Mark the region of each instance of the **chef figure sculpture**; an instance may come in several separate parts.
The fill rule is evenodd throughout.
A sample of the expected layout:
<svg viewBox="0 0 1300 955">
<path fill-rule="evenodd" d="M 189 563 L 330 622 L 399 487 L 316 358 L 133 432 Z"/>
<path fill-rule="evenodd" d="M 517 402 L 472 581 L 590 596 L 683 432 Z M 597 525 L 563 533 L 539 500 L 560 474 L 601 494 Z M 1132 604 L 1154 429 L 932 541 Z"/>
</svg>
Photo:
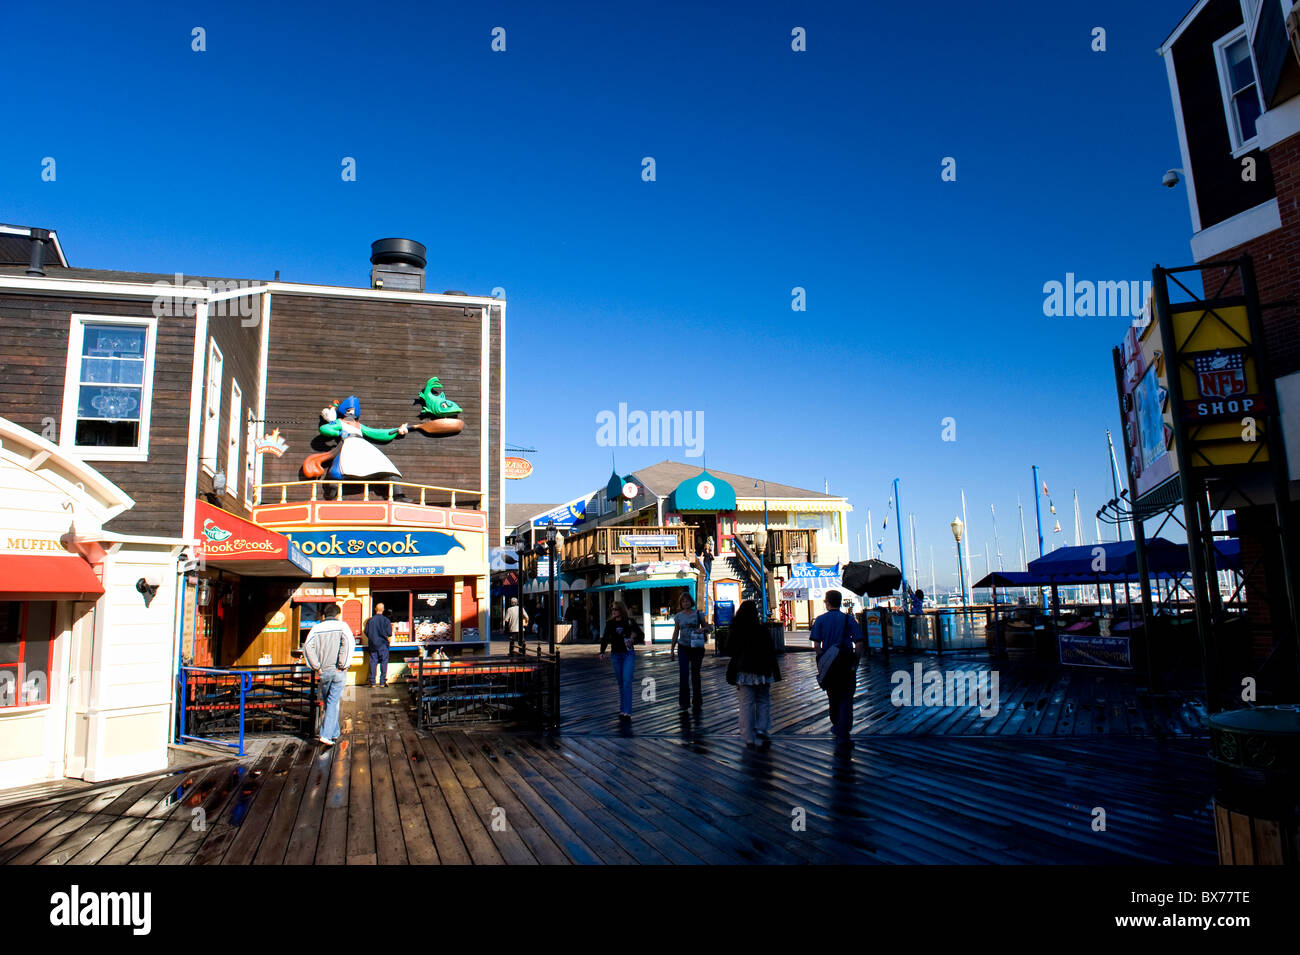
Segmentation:
<svg viewBox="0 0 1300 955">
<path fill-rule="evenodd" d="M 375 429 L 359 422 L 360 404 L 357 396 L 349 396 L 341 402 L 336 401 L 320 413 L 325 423 L 318 429 L 322 435 L 338 438 L 340 443 L 328 473 L 330 479 L 365 478 L 383 475 L 401 476 L 400 472 L 380 449 L 370 442 L 387 443 L 407 434 L 409 426 L 405 423 L 395 429 Z"/>
</svg>

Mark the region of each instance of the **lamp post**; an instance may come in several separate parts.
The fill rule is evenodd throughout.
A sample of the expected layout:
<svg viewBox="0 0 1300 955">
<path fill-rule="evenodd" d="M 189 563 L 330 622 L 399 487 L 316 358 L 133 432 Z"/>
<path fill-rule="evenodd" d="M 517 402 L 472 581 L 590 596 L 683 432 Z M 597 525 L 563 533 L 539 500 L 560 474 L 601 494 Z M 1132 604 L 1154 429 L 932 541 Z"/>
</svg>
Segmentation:
<svg viewBox="0 0 1300 955">
<path fill-rule="evenodd" d="M 964 523 L 956 515 L 950 525 L 957 547 L 959 578 L 961 590 L 961 603 L 964 614 L 966 607 L 966 587 L 961 546 L 964 528 Z M 941 650 L 941 636 L 936 641 L 936 651 Z"/>
<path fill-rule="evenodd" d="M 555 654 L 556 642 L 556 628 L 558 616 L 558 603 L 556 594 L 557 556 L 557 550 L 562 537 L 556 529 L 554 521 L 549 521 L 546 530 L 546 544 L 549 558 L 548 573 L 548 582 L 549 604 L 548 610 L 549 624 L 549 648 L 551 653 Z"/>
<path fill-rule="evenodd" d="M 518 540 L 516 544 L 517 566 L 517 596 L 519 613 L 517 619 L 517 625 L 519 629 L 519 637 L 522 645 L 525 639 L 525 634 L 523 622 L 524 606 L 523 591 L 524 575 L 524 558 L 531 550 L 522 540 Z M 510 636 L 510 651 L 514 648 L 513 636 Z"/>
<path fill-rule="evenodd" d="M 764 623 L 768 622 L 768 606 L 767 593 L 768 583 L 766 549 L 769 533 L 768 494 L 766 481 L 762 479 L 764 504 L 764 523 L 763 532 L 760 539 L 756 534 L 763 579 L 763 599 Z M 756 480 L 753 488 L 758 489 L 760 481 Z"/>
</svg>

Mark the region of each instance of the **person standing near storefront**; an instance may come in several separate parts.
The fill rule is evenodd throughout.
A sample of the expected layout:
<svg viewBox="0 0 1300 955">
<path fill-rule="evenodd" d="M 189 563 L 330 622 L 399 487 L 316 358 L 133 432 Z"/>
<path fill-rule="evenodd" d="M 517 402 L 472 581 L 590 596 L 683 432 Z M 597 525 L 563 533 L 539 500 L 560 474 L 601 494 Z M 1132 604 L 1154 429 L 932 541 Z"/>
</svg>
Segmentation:
<svg viewBox="0 0 1300 955">
<path fill-rule="evenodd" d="M 864 640 L 861 630 L 853 617 L 840 611 L 841 595 L 837 590 L 828 590 L 824 599 L 825 612 L 815 619 L 810 635 L 816 652 L 820 676 L 822 659 L 832 647 L 836 648 L 836 654 L 824 679 L 819 679 L 828 698 L 829 715 L 836 741 L 836 754 L 843 755 L 853 748 L 851 736 L 853 702 L 856 689 L 858 652 Z"/>
<path fill-rule="evenodd" d="M 509 641 L 509 653 L 513 653 L 517 643 L 520 648 L 520 652 L 526 652 L 525 632 L 529 624 L 529 618 L 527 613 L 519 604 L 518 597 L 512 597 L 505 615 L 505 628 Z"/>
<path fill-rule="evenodd" d="M 728 647 L 731 656 L 726 675 L 727 681 L 736 687 L 740 712 L 740 734 L 746 746 L 765 750 L 770 747 L 770 692 L 772 684 L 782 678 L 770 630 L 760 623 L 756 604 L 751 600 L 745 600 L 738 609 L 731 625 Z"/>
<path fill-rule="evenodd" d="M 620 601 L 616 601 L 611 605 L 610 614 L 601 637 L 600 658 L 602 662 L 611 656 L 620 697 L 620 719 L 631 719 L 632 687 L 635 659 L 634 643 L 643 636 L 641 628 L 629 616 L 626 605 Z M 608 647 L 613 654 L 606 652 Z"/>
<path fill-rule="evenodd" d="M 678 600 L 679 612 L 673 617 L 675 622 L 670 649 L 670 659 L 676 652 L 680 641 L 682 651 L 678 654 L 679 670 L 679 708 L 684 711 L 690 708 L 697 715 L 702 712 L 702 686 L 701 669 L 708 637 L 709 626 L 705 618 L 696 608 L 693 600 L 689 594 L 683 593 Z"/>
<path fill-rule="evenodd" d="M 364 631 L 368 645 L 369 671 L 368 686 L 375 686 L 378 674 L 377 686 L 385 686 L 387 669 L 389 658 L 389 647 L 392 635 L 392 624 L 385 614 L 384 603 L 375 603 L 374 614 L 365 622 Z"/>
<path fill-rule="evenodd" d="M 319 676 L 322 697 L 324 702 L 324 714 L 319 741 L 326 746 L 334 746 L 340 731 L 339 705 L 355 645 L 355 637 L 347 623 L 339 619 L 340 609 L 335 603 L 324 606 L 321 620 L 311 628 L 303 645 L 303 655 L 308 664 Z"/>
</svg>

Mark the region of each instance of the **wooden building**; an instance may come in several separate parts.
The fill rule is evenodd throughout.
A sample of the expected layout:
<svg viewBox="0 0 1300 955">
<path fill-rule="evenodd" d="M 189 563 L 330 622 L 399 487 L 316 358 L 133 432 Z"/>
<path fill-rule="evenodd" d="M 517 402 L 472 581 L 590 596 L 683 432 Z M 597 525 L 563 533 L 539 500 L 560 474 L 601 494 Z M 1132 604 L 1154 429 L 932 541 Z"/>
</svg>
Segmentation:
<svg viewBox="0 0 1300 955">
<path fill-rule="evenodd" d="M 397 625 L 415 638 L 432 612 L 440 616 L 438 637 L 483 648 L 487 638 L 488 547 L 502 542 L 504 301 L 458 293 L 424 293 L 423 247 L 404 239 L 374 244 L 370 288 L 70 268 L 55 232 L 0 224 L 0 425 L 4 430 L 5 488 L 50 484 L 68 492 L 57 508 L 21 505 L 0 513 L 0 551 L 26 570 L 0 581 L 0 682 L 12 668 L 18 690 L 0 704 L 0 786 L 65 774 L 97 778 L 160 767 L 173 731 L 177 667 L 293 663 L 302 637 L 324 600 L 337 600 L 358 632 L 379 593 L 386 595 Z M 331 431 L 324 413 L 350 397 L 359 401 L 366 423 L 413 426 L 385 449 L 394 472 L 356 481 L 305 478 L 302 467 L 354 433 Z M 46 664 L 42 727 L 36 729 L 17 666 L 39 657 Z M 45 590 L 31 590 L 38 556 L 83 563 L 91 575 L 65 573 Z M 73 692 L 75 668 L 92 660 L 92 680 Z M 454 406 L 456 429 L 422 409 Z M 25 555 L 22 541 L 50 551 Z M 66 759 L 52 739 L 68 736 Z M 343 540 L 341 554 L 321 542 Z"/>
<path fill-rule="evenodd" d="M 665 642 L 670 638 L 679 595 L 687 592 L 703 609 L 723 600 L 738 606 L 743 599 L 760 600 L 765 575 L 772 615 L 780 613 L 778 591 L 799 564 L 833 565 L 849 561 L 848 513 L 853 509 L 844 497 L 682 462 L 665 461 L 621 475 L 614 471 L 605 486 L 549 511 L 538 513 L 513 531 L 517 539 L 534 542 L 557 514 L 565 533 L 560 573 L 567 589 L 587 591 L 589 613 L 604 621 L 609 599 L 625 600 L 650 639 Z M 523 562 L 524 592 L 544 602 L 548 582 L 538 572 L 536 556 Z M 814 601 L 794 601 L 784 608 L 789 626 L 804 626 L 821 611 Z M 766 532 L 765 546 L 759 548 L 760 532 Z"/>
</svg>

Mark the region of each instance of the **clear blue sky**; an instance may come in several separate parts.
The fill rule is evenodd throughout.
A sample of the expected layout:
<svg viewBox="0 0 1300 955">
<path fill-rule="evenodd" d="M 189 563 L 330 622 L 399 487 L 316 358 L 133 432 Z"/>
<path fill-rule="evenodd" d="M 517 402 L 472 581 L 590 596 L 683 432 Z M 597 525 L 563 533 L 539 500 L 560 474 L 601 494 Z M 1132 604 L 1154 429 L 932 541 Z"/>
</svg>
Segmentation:
<svg viewBox="0 0 1300 955">
<path fill-rule="evenodd" d="M 1096 508 L 1110 496 L 1104 429 L 1119 433 L 1110 351 L 1127 326 L 1124 318 L 1044 318 L 1042 285 L 1071 273 L 1089 280 L 1149 280 L 1152 264 L 1190 264 L 1186 191 L 1159 185 L 1164 170 L 1181 165 L 1163 62 L 1153 51 L 1186 11 L 1189 1 L 979 4 L 939 0 L 881 11 L 878 4 L 475 4 L 462 9 L 341 3 L 254 5 L 237 14 L 216 3 L 9 5 L 0 48 L 12 76 L 0 95 L 5 120 L 0 162 L 0 220 L 58 229 L 74 266 L 255 277 L 364 286 L 371 239 L 410 235 L 429 246 L 429 288 L 508 293 L 507 441 L 536 448 L 534 477 L 507 485 L 515 500 L 552 501 L 572 497 L 608 476 L 609 450 L 596 444 L 596 413 L 609 408 L 702 410 L 710 465 L 849 496 L 858 533 L 871 507 L 878 531 L 894 477 L 901 477 L 903 512 L 916 512 L 926 585 L 932 544 L 941 588 L 956 577 L 949 523 L 966 491 L 974 551 L 993 541 L 989 504 L 997 505 L 1005 565 L 1014 566 L 1019 538 L 1015 495 L 1025 499 L 1030 548 L 1034 547 L 1031 465 L 1039 464 L 1073 544 L 1072 490 L 1077 487 L 1089 540 Z M 681 449 L 621 448 L 619 471 L 685 454 Z M 340 180 L 342 157 L 357 158 L 357 182 Z M 941 159 L 957 159 L 957 182 L 941 182 Z M 206 28 L 207 52 L 191 52 L 192 27 Z M 792 287 L 807 289 L 807 312 L 791 311 Z M 40 181 L 44 156 L 56 157 L 57 182 Z M 1107 29 L 1107 53 L 1090 51 L 1095 26 Z M 807 52 L 791 51 L 792 28 L 807 29 Z M 491 30 L 505 27 L 507 52 L 491 52 Z M 644 156 L 655 157 L 657 182 L 641 181 Z M 957 441 L 941 441 L 943 418 L 956 418 Z M 885 557 L 898 553 L 891 520 Z"/>
</svg>

